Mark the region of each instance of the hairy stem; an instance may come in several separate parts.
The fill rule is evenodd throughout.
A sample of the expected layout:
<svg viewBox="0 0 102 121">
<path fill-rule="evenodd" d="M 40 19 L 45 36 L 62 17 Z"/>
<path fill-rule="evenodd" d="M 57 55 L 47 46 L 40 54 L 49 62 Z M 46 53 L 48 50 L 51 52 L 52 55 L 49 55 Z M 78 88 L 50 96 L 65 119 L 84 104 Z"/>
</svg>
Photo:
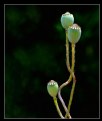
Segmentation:
<svg viewBox="0 0 102 121">
<path fill-rule="evenodd" d="M 75 75 L 73 78 L 73 82 L 71 91 L 70 96 L 68 107 L 69 112 L 70 112 L 70 108 L 71 106 L 74 93 L 75 86 L 76 82 Z M 75 44 L 72 43 L 72 72 L 74 73 L 75 60 Z"/>
<path fill-rule="evenodd" d="M 71 116 L 67 108 L 61 95 L 61 91 L 63 87 L 67 86 L 71 81 L 72 80 L 72 76 L 70 67 L 69 56 L 69 46 L 68 37 L 67 30 L 65 31 L 66 35 L 66 63 L 69 73 L 70 71 L 70 76 L 68 80 L 59 87 L 58 96 L 66 113 L 66 118 L 68 115 L 68 118 L 71 118 Z"/>
<path fill-rule="evenodd" d="M 66 119 L 65 118 L 62 114 L 58 105 L 57 98 L 55 97 L 54 98 L 53 97 L 54 103 L 56 107 L 57 111 L 59 115 L 62 119 Z"/>
<path fill-rule="evenodd" d="M 65 111 L 69 119 L 71 119 L 71 116 L 67 108 L 63 99 L 61 95 L 61 89 L 68 84 L 68 81 L 64 83 L 59 87 L 58 96 L 60 100 Z"/>
<path fill-rule="evenodd" d="M 68 109 L 70 113 L 70 110 L 73 98 L 75 88 L 76 80 L 74 73 L 75 59 L 75 44 L 72 43 L 72 62 L 71 73 L 70 77 L 73 77 L 73 82 L 71 91 L 70 96 L 69 102 L 68 105 Z M 67 117 L 67 114 L 64 116 Z"/>
<path fill-rule="evenodd" d="M 69 72 L 71 73 L 70 65 L 69 58 L 69 48 L 68 35 L 67 30 L 65 31 L 66 33 L 66 64 Z"/>
<path fill-rule="evenodd" d="M 67 80 L 68 81 L 68 84 L 72 81 L 72 78 L 74 74 L 73 74 L 73 69 L 74 67 L 70 68 L 70 62 L 69 62 L 69 42 L 68 42 L 68 33 L 67 33 L 67 30 L 65 32 L 66 32 L 66 65 L 67 65 L 67 68 L 70 73 L 69 79 Z M 73 63 L 73 62 L 72 63 Z M 73 65 L 73 64 L 72 65 Z"/>
<path fill-rule="evenodd" d="M 72 89 L 71 88 L 70 98 L 68 106 L 69 113 L 70 111 L 70 110 L 73 98 L 75 88 L 76 80 L 73 80 Z"/>
<path fill-rule="evenodd" d="M 75 44 L 72 43 L 72 66 L 71 71 L 74 72 L 75 60 Z"/>
</svg>

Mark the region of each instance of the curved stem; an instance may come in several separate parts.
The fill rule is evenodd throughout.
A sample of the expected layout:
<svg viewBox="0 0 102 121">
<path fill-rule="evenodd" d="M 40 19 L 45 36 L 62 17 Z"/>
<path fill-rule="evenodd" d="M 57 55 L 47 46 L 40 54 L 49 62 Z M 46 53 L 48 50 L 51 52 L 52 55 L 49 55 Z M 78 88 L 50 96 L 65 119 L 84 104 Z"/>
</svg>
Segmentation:
<svg viewBox="0 0 102 121">
<path fill-rule="evenodd" d="M 69 99 L 68 109 L 70 113 L 70 108 L 72 103 L 73 95 L 74 95 L 75 85 L 76 84 L 76 79 L 74 74 L 74 66 L 75 66 L 75 44 L 72 43 L 72 68 L 71 68 L 71 75 L 70 76 L 73 77 L 73 84 L 72 84 L 72 89 L 71 88 L 70 99 Z M 67 117 L 67 114 L 64 116 Z M 71 75 L 72 75 L 72 76 Z"/>
<path fill-rule="evenodd" d="M 72 64 L 72 68 L 70 68 L 69 55 L 69 48 L 68 35 L 67 30 L 65 31 L 66 33 L 66 62 L 67 68 L 70 73 L 69 79 L 67 80 L 69 84 L 72 80 L 73 74 L 74 65 L 73 67 L 74 64 Z M 73 44 L 73 46 L 74 46 L 74 45 Z M 72 49 L 72 51 L 73 51 L 73 50 Z M 72 58 L 72 60 L 73 60 L 73 59 Z M 72 63 L 73 63 L 73 62 L 72 61 Z"/>
<path fill-rule="evenodd" d="M 61 89 L 68 84 L 68 81 L 64 83 L 59 87 L 58 96 L 60 100 L 65 111 L 67 116 L 68 116 L 69 119 L 71 119 L 71 116 L 67 108 L 63 99 L 61 95 Z"/>
<path fill-rule="evenodd" d="M 70 111 L 70 110 L 73 98 L 75 88 L 76 80 L 73 79 L 72 90 L 71 88 L 70 98 L 68 106 L 69 113 Z"/>
<path fill-rule="evenodd" d="M 70 71 L 70 76 L 68 80 L 59 87 L 58 96 L 66 113 L 66 116 L 68 116 L 68 118 L 71 118 L 70 114 L 67 108 L 61 95 L 61 91 L 63 87 L 67 86 L 71 81 L 72 80 L 72 76 L 70 67 L 69 56 L 69 46 L 68 37 L 67 30 L 65 30 L 66 36 L 66 63 L 69 73 Z"/>
<path fill-rule="evenodd" d="M 57 111 L 59 115 L 62 119 L 65 119 L 60 110 L 59 106 L 58 105 L 57 98 L 55 97 L 54 98 L 53 97 L 54 103 L 56 107 Z"/>
<path fill-rule="evenodd" d="M 72 102 L 74 92 L 76 81 L 75 76 L 73 76 L 73 82 L 71 91 L 70 96 L 68 107 L 69 113 L 70 111 L 70 109 Z M 75 44 L 72 43 L 72 69 L 71 69 L 74 74 L 75 59 Z"/>
<path fill-rule="evenodd" d="M 68 35 L 66 30 L 66 63 L 68 70 L 70 73 L 69 79 L 67 81 L 61 85 L 59 89 L 58 96 L 63 106 L 66 113 L 65 118 L 68 116 L 68 118 L 71 118 L 69 111 L 70 113 L 70 109 L 72 102 L 74 92 L 76 80 L 75 79 L 74 71 L 75 61 L 75 44 L 72 44 L 72 66 L 70 69 L 69 55 L 69 50 Z M 68 85 L 72 80 L 73 77 L 73 82 L 71 91 L 70 96 L 68 107 L 68 109 L 67 109 L 62 97 L 61 96 L 61 92 L 62 88 Z"/>
</svg>

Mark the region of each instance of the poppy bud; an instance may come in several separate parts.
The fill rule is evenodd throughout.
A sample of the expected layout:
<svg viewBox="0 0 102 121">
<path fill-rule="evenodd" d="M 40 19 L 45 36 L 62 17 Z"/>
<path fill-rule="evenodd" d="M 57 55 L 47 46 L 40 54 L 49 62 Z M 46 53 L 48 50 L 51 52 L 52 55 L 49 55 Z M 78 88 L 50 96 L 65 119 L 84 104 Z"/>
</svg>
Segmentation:
<svg viewBox="0 0 102 121">
<path fill-rule="evenodd" d="M 66 14 L 62 14 L 61 19 L 61 23 L 63 27 L 63 28 L 68 29 L 68 27 L 72 25 L 74 23 L 74 19 L 73 15 L 68 12 L 64 13 Z"/>
<path fill-rule="evenodd" d="M 49 83 L 48 81 L 47 88 L 48 92 L 50 96 L 55 97 L 56 97 L 56 96 L 58 92 L 58 83 L 53 80 L 52 79 Z"/>
<path fill-rule="evenodd" d="M 68 28 L 68 38 L 70 42 L 75 44 L 76 43 L 78 42 L 81 36 L 81 28 L 76 24 L 74 24 Z"/>
</svg>

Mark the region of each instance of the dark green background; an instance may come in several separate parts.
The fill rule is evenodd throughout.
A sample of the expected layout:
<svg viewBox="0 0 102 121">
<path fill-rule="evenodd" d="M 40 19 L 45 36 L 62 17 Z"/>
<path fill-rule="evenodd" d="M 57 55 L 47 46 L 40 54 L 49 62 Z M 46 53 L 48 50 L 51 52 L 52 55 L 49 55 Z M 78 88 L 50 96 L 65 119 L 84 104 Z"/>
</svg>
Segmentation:
<svg viewBox="0 0 102 121">
<path fill-rule="evenodd" d="M 73 118 L 99 118 L 99 6 L 97 5 L 5 5 L 5 117 L 8 118 L 59 118 L 55 107 L 52 99 L 49 95 L 47 91 L 47 83 L 52 79 L 58 82 L 59 85 L 66 81 L 69 76 L 66 65 L 65 40 L 65 32 L 61 25 L 60 21 L 61 15 L 68 11 L 74 15 L 75 21 L 82 29 L 82 34 L 80 40 L 76 45 L 76 55 L 75 72 L 77 80 L 73 101 L 71 109 L 71 114 Z M 71 87 L 71 83 L 69 87 L 65 87 L 62 91 L 62 95 L 67 105 L 69 97 Z M 58 102 L 64 115 L 65 113 L 60 102 Z M 70 52 L 71 55 L 71 49 Z"/>
</svg>

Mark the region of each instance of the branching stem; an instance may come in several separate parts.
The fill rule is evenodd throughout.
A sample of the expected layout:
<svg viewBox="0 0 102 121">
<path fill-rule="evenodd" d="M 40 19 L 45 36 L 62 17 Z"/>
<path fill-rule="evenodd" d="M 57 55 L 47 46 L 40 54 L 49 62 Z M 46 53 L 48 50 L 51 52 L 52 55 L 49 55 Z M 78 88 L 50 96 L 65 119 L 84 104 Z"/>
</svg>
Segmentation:
<svg viewBox="0 0 102 121">
<path fill-rule="evenodd" d="M 63 99 L 61 95 L 61 91 L 63 87 L 65 87 L 68 83 L 68 81 L 64 83 L 59 87 L 58 96 L 60 100 L 65 111 L 69 119 L 71 119 L 71 116 L 67 108 Z"/>
</svg>

